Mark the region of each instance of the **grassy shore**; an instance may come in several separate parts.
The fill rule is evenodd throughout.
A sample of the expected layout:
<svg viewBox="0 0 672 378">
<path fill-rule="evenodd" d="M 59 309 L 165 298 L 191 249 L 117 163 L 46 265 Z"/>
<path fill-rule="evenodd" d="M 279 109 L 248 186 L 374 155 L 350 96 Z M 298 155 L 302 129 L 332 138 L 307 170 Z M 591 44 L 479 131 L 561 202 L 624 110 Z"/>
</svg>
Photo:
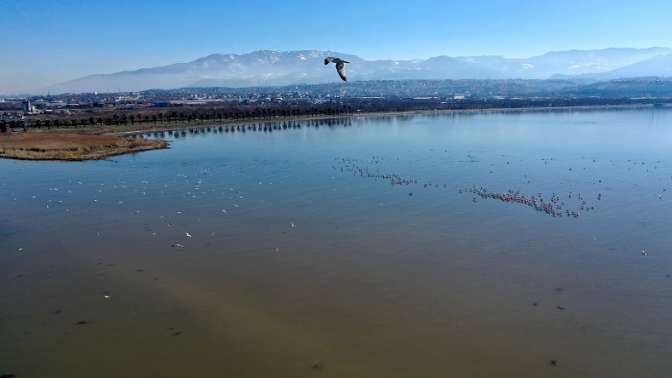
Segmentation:
<svg viewBox="0 0 672 378">
<path fill-rule="evenodd" d="M 166 141 L 158 140 L 135 139 L 121 136 L 88 134 L 56 133 L 38 133 L 28 132 L 14 135 L 0 135 L 0 157 L 25 160 L 53 160 L 76 161 L 102 159 L 110 156 L 164 148 L 168 145 Z"/>
</svg>

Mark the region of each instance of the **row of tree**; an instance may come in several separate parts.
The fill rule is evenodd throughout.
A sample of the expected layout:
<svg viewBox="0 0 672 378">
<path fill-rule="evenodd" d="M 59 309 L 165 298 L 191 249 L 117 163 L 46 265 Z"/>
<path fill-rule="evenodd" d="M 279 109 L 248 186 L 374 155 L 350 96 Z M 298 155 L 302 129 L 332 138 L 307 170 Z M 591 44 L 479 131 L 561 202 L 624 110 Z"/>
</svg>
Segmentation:
<svg viewBox="0 0 672 378">
<path fill-rule="evenodd" d="M 270 118 L 346 114 L 354 111 L 351 107 L 344 105 L 333 105 L 323 106 L 317 105 L 315 106 L 302 106 L 282 107 L 278 106 L 240 107 L 211 107 L 205 106 L 172 108 L 168 109 L 154 108 L 139 110 L 118 110 L 112 111 L 87 114 L 83 113 L 78 113 L 67 115 L 36 117 L 26 121 L 29 127 L 74 127 L 124 125 L 140 123 L 159 123 L 188 122 L 202 120 L 210 120 L 221 121 Z"/>
<path fill-rule="evenodd" d="M 204 121 L 230 121 L 254 119 L 270 119 L 290 117 L 349 114 L 356 112 L 396 112 L 426 110 L 460 110 L 505 108 L 514 109 L 518 108 L 543 107 L 550 108 L 559 107 L 656 103 L 656 100 L 637 100 L 625 98 L 617 99 L 593 98 L 549 98 L 471 99 L 447 101 L 436 98 L 408 99 L 350 98 L 339 103 L 307 104 L 290 104 L 274 103 L 259 105 L 242 105 L 236 104 L 211 106 L 207 105 L 176 107 L 155 107 L 140 109 L 117 109 L 110 111 L 95 111 L 67 114 L 34 116 L 25 120 L 0 121 L 0 130 L 4 131 L 23 126 L 40 128 L 63 127 L 80 127 L 125 125 L 141 123 L 166 123 Z"/>
</svg>

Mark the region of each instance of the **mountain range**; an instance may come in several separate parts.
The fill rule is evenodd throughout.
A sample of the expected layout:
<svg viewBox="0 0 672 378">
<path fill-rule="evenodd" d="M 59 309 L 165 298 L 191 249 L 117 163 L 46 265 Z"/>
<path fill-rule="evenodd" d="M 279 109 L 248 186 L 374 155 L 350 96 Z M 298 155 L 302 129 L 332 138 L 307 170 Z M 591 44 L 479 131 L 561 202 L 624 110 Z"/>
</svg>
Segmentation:
<svg viewBox="0 0 672 378">
<path fill-rule="evenodd" d="M 185 63 L 106 74 L 96 74 L 54 85 L 43 90 L 54 93 L 109 92 L 138 91 L 152 89 L 168 89 L 186 87 L 242 87 L 329 83 L 339 81 L 333 65 L 326 66 L 322 63 L 326 56 L 338 56 L 351 62 L 346 69 L 350 81 L 381 80 L 483 79 L 574 79 L 586 82 L 638 77 L 663 77 L 672 76 L 672 48 L 653 47 L 644 49 L 626 48 L 612 48 L 596 50 L 577 50 L 557 51 L 527 58 L 507 58 L 499 56 L 471 56 L 461 57 L 439 56 L 427 59 L 403 60 L 366 60 L 354 55 L 330 51 L 309 50 L 295 51 L 275 51 L 265 50 L 242 54 L 214 54 Z"/>
</svg>

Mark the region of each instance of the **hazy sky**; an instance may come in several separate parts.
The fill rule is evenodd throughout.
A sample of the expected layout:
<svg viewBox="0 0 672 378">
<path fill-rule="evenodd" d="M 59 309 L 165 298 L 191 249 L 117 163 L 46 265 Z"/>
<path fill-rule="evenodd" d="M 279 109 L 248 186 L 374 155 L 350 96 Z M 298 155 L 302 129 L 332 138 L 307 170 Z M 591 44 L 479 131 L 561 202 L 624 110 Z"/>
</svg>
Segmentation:
<svg viewBox="0 0 672 378">
<path fill-rule="evenodd" d="M 421 58 L 439 55 L 502 55 L 512 57 L 530 56 L 551 50 L 626 47 L 672 46 L 672 0 L 610 0 L 578 1 L 510 0 L 416 1 L 316 0 L 307 1 L 201 0 L 182 1 L 80 0 L 0 0 L 0 93 L 36 88 L 88 74 L 108 72 L 187 61 L 217 52 L 242 53 L 260 49 L 285 50 L 312 49 L 333 50 L 356 54 L 364 58 Z"/>
</svg>

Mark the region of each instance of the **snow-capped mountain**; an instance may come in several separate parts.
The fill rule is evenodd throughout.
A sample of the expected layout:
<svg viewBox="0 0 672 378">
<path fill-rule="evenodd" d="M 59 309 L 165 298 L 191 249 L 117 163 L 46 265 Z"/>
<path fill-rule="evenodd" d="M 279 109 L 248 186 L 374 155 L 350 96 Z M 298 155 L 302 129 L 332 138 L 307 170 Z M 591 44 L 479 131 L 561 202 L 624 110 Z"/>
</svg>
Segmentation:
<svg viewBox="0 0 672 378">
<path fill-rule="evenodd" d="M 572 78 L 578 78 L 594 80 L 609 80 L 640 77 L 672 77 L 672 54 L 660 55 L 648 59 L 623 66 L 609 71 L 598 73 L 588 73 L 576 76 Z"/>
<path fill-rule="evenodd" d="M 562 77 L 614 75 L 618 77 L 651 76 L 669 76 L 672 49 L 664 48 L 633 49 L 629 48 L 612 48 L 599 50 L 575 50 L 551 52 L 542 55 L 521 59 L 513 59 L 495 56 L 454 57 L 440 56 L 427 59 L 407 60 L 366 60 L 353 55 L 330 51 L 309 50 L 299 51 L 258 51 L 246 54 L 213 54 L 190 62 L 137 70 L 88 76 L 56 85 L 46 89 L 53 93 L 74 92 L 107 92 L 136 91 L 148 89 L 165 89 L 195 86 L 215 86 L 238 87 L 326 83 L 339 81 L 333 66 L 324 66 L 323 59 L 327 56 L 339 56 L 351 62 L 346 68 L 350 80 L 453 79 L 544 79 L 554 77 Z"/>
</svg>

